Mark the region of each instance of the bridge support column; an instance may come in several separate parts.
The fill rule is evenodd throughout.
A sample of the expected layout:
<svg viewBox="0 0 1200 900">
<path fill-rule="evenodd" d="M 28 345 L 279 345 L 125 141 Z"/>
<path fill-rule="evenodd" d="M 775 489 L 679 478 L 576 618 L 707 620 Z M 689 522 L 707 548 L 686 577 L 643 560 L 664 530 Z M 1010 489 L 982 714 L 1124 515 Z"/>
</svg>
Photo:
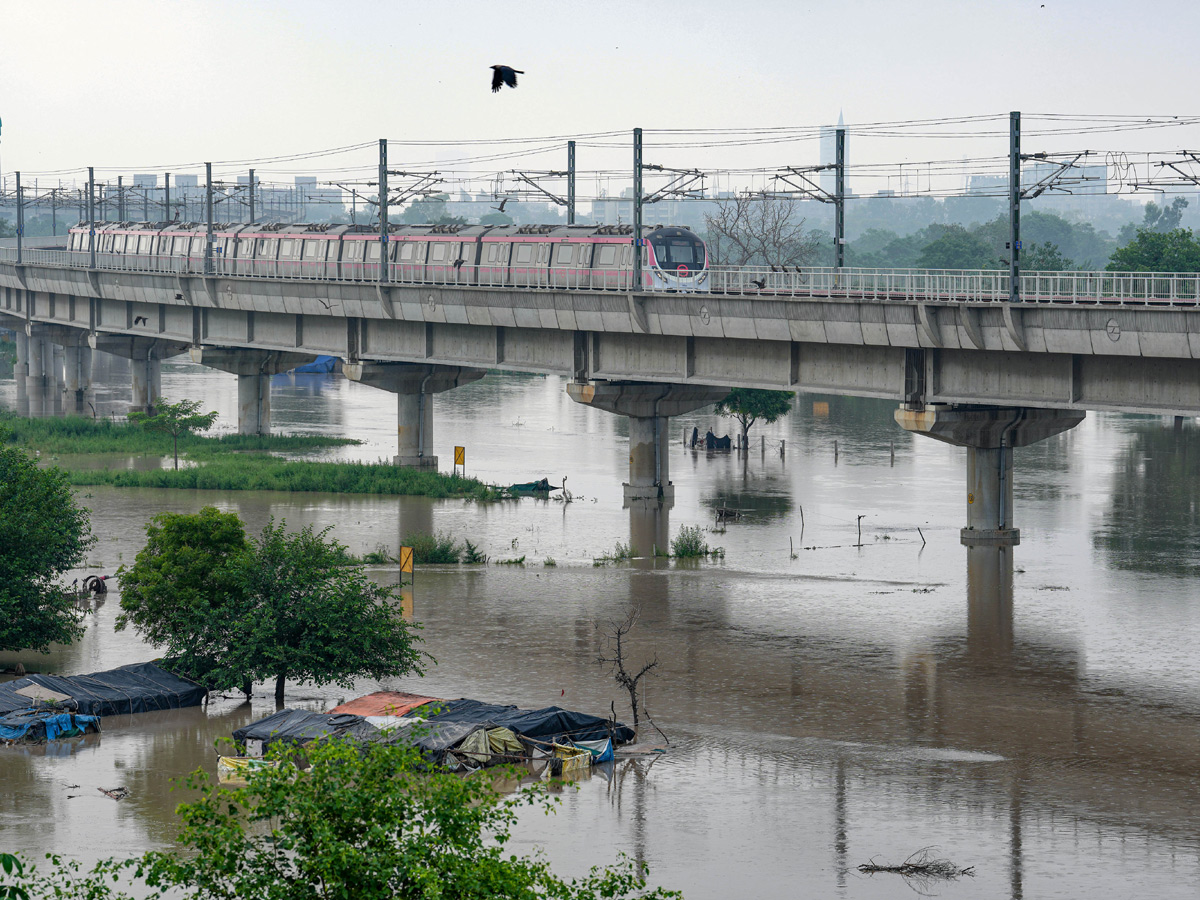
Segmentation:
<svg viewBox="0 0 1200 900">
<path fill-rule="evenodd" d="M 19 329 L 15 331 L 16 339 L 16 362 L 14 370 L 14 377 L 16 392 L 17 415 L 29 416 L 28 382 L 29 370 L 29 337 L 23 330 Z"/>
<path fill-rule="evenodd" d="M 343 373 L 351 380 L 397 394 L 397 454 L 394 458 L 394 465 L 418 468 L 438 468 L 438 459 L 433 453 L 433 395 L 479 380 L 487 373 L 484 369 L 413 363 L 343 362 Z"/>
<path fill-rule="evenodd" d="M 988 545 L 1014 546 L 1020 543 L 1020 532 L 1013 524 L 1013 448 L 1029 445 L 1072 428 L 1085 418 L 1083 411 L 1017 407 L 1013 408 L 961 406 L 952 407 L 932 405 L 919 410 L 901 407 L 895 414 L 896 422 L 908 431 L 967 448 L 967 523 L 960 535 L 961 542 L 968 546 Z"/>
<path fill-rule="evenodd" d="M 63 408 L 67 414 L 84 414 L 91 388 L 92 350 L 86 343 L 77 342 L 64 347 L 64 367 Z"/>
<path fill-rule="evenodd" d="M 64 366 L 64 348 L 58 343 L 48 342 L 49 353 L 47 358 L 50 364 L 47 374 L 47 390 L 46 401 L 47 415 L 58 417 L 63 414 Z"/>
<path fill-rule="evenodd" d="M 199 364 L 238 375 L 238 430 L 240 434 L 270 434 L 271 417 L 270 406 L 271 377 L 316 360 L 313 354 L 233 348 L 192 347 L 189 352 L 191 360 Z"/>
<path fill-rule="evenodd" d="M 669 418 L 715 403 L 727 395 L 729 389 L 702 386 L 625 382 L 599 381 L 583 383 L 572 382 L 567 385 L 567 393 L 575 402 L 629 417 L 629 482 L 624 485 L 625 501 L 652 500 L 673 503 L 674 488 L 669 479 Z"/>
<path fill-rule="evenodd" d="M 88 335 L 87 342 L 90 348 L 131 360 L 132 400 L 130 410 L 140 410 L 152 414 L 161 394 L 161 361 L 187 351 L 187 344 L 155 338 L 126 336 L 106 333 L 93 333 Z"/>
<path fill-rule="evenodd" d="M 46 372 L 49 366 L 48 356 L 52 356 L 48 342 L 39 336 L 28 337 L 27 354 L 26 390 L 28 402 L 28 415 L 36 418 L 43 417 L 46 413 L 45 405 L 47 390 Z"/>
</svg>

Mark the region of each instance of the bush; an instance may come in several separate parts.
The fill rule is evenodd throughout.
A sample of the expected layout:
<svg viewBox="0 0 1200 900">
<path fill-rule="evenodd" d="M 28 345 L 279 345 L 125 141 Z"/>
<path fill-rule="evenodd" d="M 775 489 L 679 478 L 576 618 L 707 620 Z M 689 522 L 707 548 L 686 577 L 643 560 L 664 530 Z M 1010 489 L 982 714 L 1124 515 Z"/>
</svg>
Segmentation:
<svg viewBox="0 0 1200 900">
<path fill-rule="evenodd" d="M 462 561 L 467 564 L 486 564 L 488 560 L 488 555 L 483 553 L 469 540 L 465 540 Z"/>
<path fill-rule="evenodd" d="M 461 560 L 463 549 L 453 536 L 445 532 L 437 532 L 433 534 L 422 532 L 414 532 L 404 538 L 404 545 L 412 547 L 414 564 L 458 564 Z"/>
<path fill-rule="evenodd" d="M 703 529 L 699 526 L 683 526 L 676 537 L 671 541 L 672 554 L 677 558 L 698 558 L 708 555 L 709 548 L 704 537 Z"/>
</svg>

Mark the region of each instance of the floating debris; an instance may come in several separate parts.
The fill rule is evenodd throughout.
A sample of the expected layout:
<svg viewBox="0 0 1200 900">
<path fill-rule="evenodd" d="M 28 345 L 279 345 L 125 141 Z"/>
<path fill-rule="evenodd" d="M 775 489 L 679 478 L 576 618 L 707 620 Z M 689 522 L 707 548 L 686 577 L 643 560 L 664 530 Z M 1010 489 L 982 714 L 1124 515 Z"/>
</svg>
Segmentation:
<svg viewBox="0 0 1200 900">
<path fill-rule="evenodd" d="M 880 873 L 893 873 L 917 880 L 928 879 L 937 879 L 952 880 L 964 876 L 974 877 L 974 866 L 963 868 L 947 859 L 935 857 L 933 853 L 935 847 L 926 847 L 915 852 L 899 864 L 878 864 L 873 861 L 858 866 L 858 871 L 869 874 Z"/>
<path fill-rule="evenodd" d="M 127 797 L 130 792 L 127 788 L 122 786 L 110 789 L 97 788 L 97 790 L 114 800 L 119 801 Z"/>
</svg>

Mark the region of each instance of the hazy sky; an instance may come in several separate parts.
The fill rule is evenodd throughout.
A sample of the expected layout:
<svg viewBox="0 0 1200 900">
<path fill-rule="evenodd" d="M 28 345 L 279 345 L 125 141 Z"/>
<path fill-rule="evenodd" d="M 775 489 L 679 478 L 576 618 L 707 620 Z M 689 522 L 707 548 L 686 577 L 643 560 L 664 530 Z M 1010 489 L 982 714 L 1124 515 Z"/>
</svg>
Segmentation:
<svg viewBox="0 0 1200 900">
<path fill-rule="evenodd" d="M 1008 112 L 1187 116 L 1199 113 L 1196 42 L 1200 3 L 1171 0 L 962 0 L 771 2 L 764 0 L 650 0 L 431 2 L 192 0 L 56 2 L 52 0 L 0 0 L 0 167 L 52 179 L 57 170 L 160 171 L 201 160 L 242 161 L 375 141 L 520 138 L 646 128 L 649 160 L 671 165 L 736 166 L 816 163 L 815 140 L 752 149 L 654 148 L 653 129 L 812 126 L 833 123 L 842 109 L 852 133 L 858 123 L 990 114 L 1003 132 Z M 953 159 L 1005 154 L 1007 138 L 986 139 L 880 138 L 851 143 L 851 160 Z M 1026 149 L 1080 148 L 1166 150 L 1200 146 L 1200 126 L 1143 132 L 1026 141 Z M 258 167 L 284 175 L 371 163 L 374 149 L 338 157 Z M 495 152 L 496 148 L 396 148 L 391 165 Z M 578 166 L 584 170 L 628 165 L 628 151 L 581 147 Z M 489 91 L 492 62 L 525 70 L 517 90 Z M 522 165 L 564 165 L 558 151 Z"/>
</svg>

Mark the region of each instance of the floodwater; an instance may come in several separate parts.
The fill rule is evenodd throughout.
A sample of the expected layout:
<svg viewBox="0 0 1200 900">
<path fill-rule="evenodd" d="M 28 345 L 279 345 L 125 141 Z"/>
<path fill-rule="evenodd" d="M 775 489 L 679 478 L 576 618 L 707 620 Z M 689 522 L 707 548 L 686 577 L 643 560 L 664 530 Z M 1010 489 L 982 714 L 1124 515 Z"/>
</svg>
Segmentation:
<svg viewBox="0 0 1200 900">
<path fill-rule="evenodd" d="M 675 419 L 670 469 L 678 497 L 667 515 L 621 508 L 627 453 L 624 420 L 571 403 L 560 379 L 497 375 L 436 398 L 434 439 L 444 470 L 455 444 L 467 447 L 467 473 L 500 483 L 565 477 L 575 502 L 469 503 L 355 496 L 91 489 L 97 571 L 111 572 L 140 549 L 145 520 L 162 510 L 233 509 L 255 530 L 270 518 L 327 526 L 356 552 L 397 544 L 411 530 L 450 530 L 500 560 L 525 556 L 525 565 L 419 569 L 414 611 L 436 663 L 425 678 L 388 681 L 387 687 L 494 701 L 627 715 L 627 701 L 597 659 L 600 628 L 638 609 L 632 657 L 661 663 L 646 685 L 648 707 L 671 749 L 654 760 L 618 762 L 564 793 L 556 816 L 522 815 L 516 848 L 543 847 L 557 871 L 577 875 L 624 852 L 651 864 L 653 882 L 683 890 L 688 898 L 824 896 L 854 898 L 910 896 L 899 876 L 859 874 L 861 862 L 897 862 L 923 847 L 974 871 L 974 878 L 910 887 L 948 897 L 1195 897 L 1200 886 L 1200 488 L 1200 432 L 1163 419 L 1093 414 L 1076 430 L 1016 453 L 1015 508 L 1023 543 L 1010 552 L 962 548 L 965 451 L 904 433 L 891 422 L 891 403 L 801 395 L 793 416 L 755 432 L 748 459 L 684 449 L 683 432 L 719 424 L 705 413 Z M 249 704 L 218 698 L 204 708 L 107 721 L 99 738 L 0 753 L 0 850 L 60 851 L 84 859 L 168 846 L 175 828 L 171 780 L 201 765 L 215 772 L 214 740 L 274 709 L 265 693 Z M 394 453 L 394 397 L 334 377 L 277 379 L 272 399 L 276 429 L 343 434 L 365 441 L 327 456 L 374 459 Z M 0 659 L 73 675 L 153 656 L 133 633 L 113 631 L 119 595 L 109 594 L 77 646 Z M 745 517 L 706 539 L 726 549 L 724 559 L 683 565 L 649 558 L 594 568 L 593 559 L 627 541 L 647 557 L 686 524 L 712 528 L 717 506 L 739 507 Z M 169 363 L 163 370 L 165 396 L 201 398 L 230 422 L 237 402 L 233 376 Z M 289 686 L 288 704 L 320 708 L 380 686 L 365 679 L 352 689 Z M 114 365 L 113 387 L 96 398 L 101 413 L 128 398 L 127 382 Z M 133 792 L 118 804 L 95 790 L 117 786 Z M 0 383 L 0 403 L 13 404 L 12 381 Z"/>
</svg>

